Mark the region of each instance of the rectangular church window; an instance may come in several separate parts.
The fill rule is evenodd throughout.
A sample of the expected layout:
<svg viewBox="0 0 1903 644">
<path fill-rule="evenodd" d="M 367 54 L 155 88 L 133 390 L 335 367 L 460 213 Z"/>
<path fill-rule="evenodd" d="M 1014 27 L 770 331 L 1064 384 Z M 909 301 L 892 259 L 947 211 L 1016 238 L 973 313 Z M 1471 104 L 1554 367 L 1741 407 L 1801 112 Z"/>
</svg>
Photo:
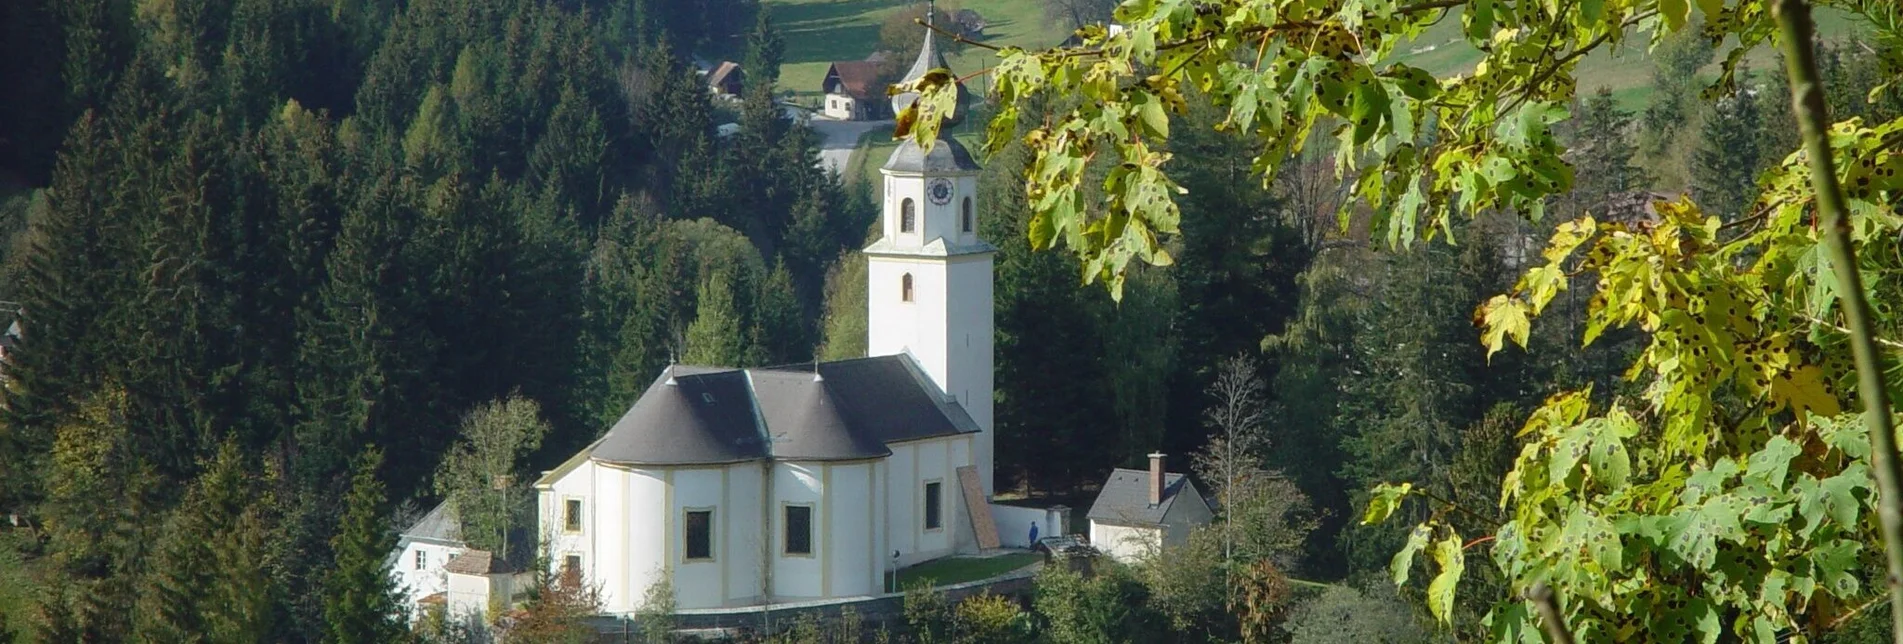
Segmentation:
<svg viewBox="0 0 1903 644">
<path fill-rule="evenodd" d="M 924 510 L 926 530 L 934 530 L 942 528 L 942 484 L 936 481 L 925 483 L 925 506 Z"/>
<path fill-rule="evenodd" d="M 564 506 L 564 530 L 571 533 L 580 532 L 582 528 L 582 501 L 578 499 L 566 499 Z"/>
<path fill-rule="evenodd" d="M 685 558 L 689 560 L 712 560 L 712 510 L 690 510 L 686 512 L 685 529 Z"/>
<path fill-rule="evenodd" d="M 812 555 L 812 506 L 788 505 L 784 507 L 784 550 L 787 555 Z"/>
</svg>

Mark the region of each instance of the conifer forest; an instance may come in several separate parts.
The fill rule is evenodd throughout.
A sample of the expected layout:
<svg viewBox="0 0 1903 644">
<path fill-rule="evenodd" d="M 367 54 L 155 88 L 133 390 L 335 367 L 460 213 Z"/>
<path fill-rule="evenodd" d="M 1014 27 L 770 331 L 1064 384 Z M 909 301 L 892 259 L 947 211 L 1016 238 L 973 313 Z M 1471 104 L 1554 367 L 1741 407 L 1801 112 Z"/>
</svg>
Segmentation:
<svg viewBox="0 0 1903 644">
<path fill-rule="evenodd" d="M 900 613 L 767 622 L 721 635 L 744 642 L 1089 643 L 1093 642 L 1903 642 L 1903 489 L 1894 420 L 1903 374 L 1903 9 L 1889 0 L 947 0 L 933 13 L 904 0 L 0 0 L 0 332 L 0 483 L 0 642 L 684 642 L 663 587 L 639 614 L 599 617 L 600 600 L 535 547 L 535 480 L 595 443 L 671 365 L 799 365 L 867 356 L 867 245 L 880 238 L 879 182 L 824 164 L 814 120 L 787 116 L 819 89 L 783 83 L 788 54 L 811 30 L 787 28 L 791 11 L 882 11 L 880 81 L 921 96 L 857 148 L 877 168 L 891 139 L 963 141 L 977 160 L 977 234 L 994 246 L 996 494 L 1003 501 L 1072 507 L 1074 534 L 1112 468 L 1145 469 L 1160 451 L 1206 495 L 1215 518 L 1141 561 L 1042 566 L 1022 592 L 955 599 L 924 584 L 904 591 Z M 447 500 L 464 541 L 537 572 L 499 621 L 413 616 L 391 575 L 400 534 Z M 999 46 L 953 28 L 973 6 L 1059 35 L 1037 47 Z M 901 80 L 927 29 L 972 67 Z M 710 91 L 705 62 L 737 61 L 745 88 L 731 97 Z M 956 105 L 955 78 L 975 95 Z"/>
</svg>

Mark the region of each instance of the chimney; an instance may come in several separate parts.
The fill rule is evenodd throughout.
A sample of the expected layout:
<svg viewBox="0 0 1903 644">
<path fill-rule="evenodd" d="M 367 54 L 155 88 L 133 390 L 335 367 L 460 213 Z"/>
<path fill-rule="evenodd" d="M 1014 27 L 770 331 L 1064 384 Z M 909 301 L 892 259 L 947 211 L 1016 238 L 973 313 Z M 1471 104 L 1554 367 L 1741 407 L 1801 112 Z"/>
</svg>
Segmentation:
<svg viewBox="0 0 1903 644">
<path fill-rule="evenodd" d="M 1159 452 L 1149 453 L 1150 465 L 1149 502 L 1150 506 L 1159 506 L 1163 498 L 1165 487 L 1165 474 L 1164 462 L 1165 454 Z"/>
</svg>

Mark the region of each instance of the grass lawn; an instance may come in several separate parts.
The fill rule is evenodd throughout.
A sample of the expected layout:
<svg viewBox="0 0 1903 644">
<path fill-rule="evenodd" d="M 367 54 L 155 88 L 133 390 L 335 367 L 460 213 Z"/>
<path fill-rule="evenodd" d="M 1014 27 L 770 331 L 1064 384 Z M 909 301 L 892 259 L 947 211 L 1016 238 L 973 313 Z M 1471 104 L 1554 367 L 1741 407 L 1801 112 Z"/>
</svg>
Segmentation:
<svg viewBox="0 0 1903 644">
<path fill-rule="evenodd" d="M 779 85 L 782 91 L 794 91 L 803 98 L 816 98 L 830 62 L 863 59 L 877 49 L 880 26 L 890 13 L 918 3 L 899 0 L 766 0 L 786 47 Z M 938 4 L 949 13 L 968 8 L 976 11 L 988 21 L 985 40 L 988 44 L 1039 47 L 1053 46 L 1067 36 L 1066 32 L 1043 22 L 1042 3 L 1025 0 L 949 0 Z M 993 60 L 986 51 L 968 46 L 964 51 L 946 56 L 956 73 L 968 75 L 987 67 Z"/>
<path fill-rule="evenodd" d="M 1649 43 L 1635 30 L 1627 41 L 1617 49 L 1604 48 L 1582 59 L 1576 71 L 1579 95 L 1588 97 L 1602 87 L 1610 88 L 1624 109 L 1642 109 L 1651 93 L 1651 75 L 1653 66 L 1647 51 Z M 1417 50 L 1432 46 L 1432 50 L 1415 53 L 1403 51 L 1395 59 L 1425 69 L 1441 77 L 1470 73 L 1481 57 L 1480 52 L 1462 39 L 1459 15 L 1450 15 L 1423 33 L 1412 47 Z M 1818 12 L 1818 31 L 1827 38 L 1843 39 L 1863 31 L 1865 27 L 1845 11 L 1825 9 Z M 1769 44 L 1757 48 L 1745 56 L 1749 66 L 1755 73 L 1774 69 L 1778 62 Z M 1722 58 L 1736 42 L 1734 38 L 1716 51 L 1713 62 L 1701 74 L 1709 78 L 1716 78 Z"/>
<path fill-rule="evenodd" d="M 898 571 L 898 588 L 910 588 L 920 584 L 941 586 L 981 580 L 1001 575 L 1029 565 L 1039 560 L 1041 555 L 1029 553 L 1013 553 L 981 558 L 973 557 L 953 557 L 935 560 Z"/>
</svg>

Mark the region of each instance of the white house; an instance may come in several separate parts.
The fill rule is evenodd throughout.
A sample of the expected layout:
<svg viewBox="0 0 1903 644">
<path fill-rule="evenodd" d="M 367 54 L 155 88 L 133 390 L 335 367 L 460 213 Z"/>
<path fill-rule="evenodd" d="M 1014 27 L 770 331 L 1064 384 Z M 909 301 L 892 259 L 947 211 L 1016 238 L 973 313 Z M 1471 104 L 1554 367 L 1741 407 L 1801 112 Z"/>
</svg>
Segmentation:
<svg viewBox="0 0 1903 644">
<path fill-rule="evenodd" d="M 450 560 L 469 549 L 459 536 L 460 530 L 448 502 L 436 506 L 401 534 L 390 566 L 396 587 L 410 610 L 412 619 L 420 615 L 420 608 L 426 600 L 441 601 L 440 595 L 448 591 L 448 581 L 445 566 Z"/>
<path fill-rule="evenodd" d="M 1150 455 L 1151 466 L 1149 472 L 1120 468 L 1113 470 L 1102 487 L 1087 516 L 1090 524 L 1090 540 L 1099 550 L 1121 561 L 1134 561 L 1165 548 L 1183 545 L 1193 527 L 1209 523 L 1213 518 L 1213 512 L 1207 500 L 1190 479 L 1182 474 L 1164 472 L 1164 454 L 1154 453 Z"/>
<path fill-rule="evenodd" d="M 770 368 L 669 366 L 602 438 L 537 480 L 541 542 L 553 568 L 572 567 L 600 588 L 607 613 L 633 612 L 657 581 L 670 581 L 678 608 L 693 609 L 882 593 L 886 573 L 897 568 L 998 543 L 991 518 L 993 339 L 992 246 L 977 237 L 974 199 L 978 167 L 964 147 L 947 138 L 928 152 L 907 141 L 882 168 L 886 192 L 881 238 L 864 250 L 869 264 L 868 358 Z"/>
</svg>

